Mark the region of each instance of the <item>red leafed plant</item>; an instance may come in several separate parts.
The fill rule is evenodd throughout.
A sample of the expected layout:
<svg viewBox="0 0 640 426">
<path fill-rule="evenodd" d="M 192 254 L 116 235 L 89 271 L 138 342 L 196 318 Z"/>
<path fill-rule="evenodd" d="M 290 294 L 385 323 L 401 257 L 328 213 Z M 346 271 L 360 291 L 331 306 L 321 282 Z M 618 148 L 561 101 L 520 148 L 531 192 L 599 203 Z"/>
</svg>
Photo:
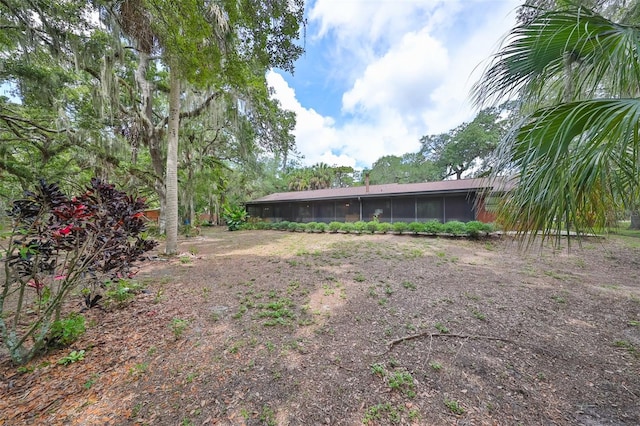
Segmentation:
<svg viewBox="0 0 640 426">
<path fill-rule="evenodd" d="M 60 320 L 64 303 L 75 289 L 82 289 L 88 305 L 99 298 L 98 292 L 105 281 L 132 276 L 132 268 L 145 252 L 152 249 L 158 243 L 144 238 L 145 225 L 142 212 L 146 206 L 143 199 L 135 199 L 111 185 L 94 178 L 82 195 L 70 198 L 63 193 L 57 185 L 40 181 L 35 190 L 26 192 L 24 198 L 13 203 L 7 214 L 13 219 L 12 231 L 1 259 L 4 263 L 4 280 L 0 295 L 0 337 L 7 348 L 14 363 L 22 365 L 47 348 L 53 323 Z"/>
</svg>

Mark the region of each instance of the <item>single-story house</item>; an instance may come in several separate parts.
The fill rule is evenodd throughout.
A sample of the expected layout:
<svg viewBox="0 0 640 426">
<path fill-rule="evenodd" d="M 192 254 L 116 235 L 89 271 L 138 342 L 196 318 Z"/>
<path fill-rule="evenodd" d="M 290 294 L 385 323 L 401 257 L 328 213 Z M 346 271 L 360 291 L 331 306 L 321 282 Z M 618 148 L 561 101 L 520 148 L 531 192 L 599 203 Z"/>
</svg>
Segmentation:
<svg viewBox="0 0 640 426">
<path fill-rule="evenodd" d="M 250 217 L 270 222 L 286 221 L 303 223 L 312 221 L 329 223 L 333 221 L 348 222 L 378 220 L 382 222 L 402 222 L 425 221 L 436 219 L 443 223 L 454 220 L 465 222 L 475 220 L 491 223 L 495 217 L 491 210 L 491 204 L 495 203 L 495 196 L 505 191 L 509 183 L 505 180 L 493 180 L 479 178 L 405 184 L 366 185 L 344 188 L 333 188 L 317 190 L 276 193 L 246 203 L 246 208 Z"/>
</svg>

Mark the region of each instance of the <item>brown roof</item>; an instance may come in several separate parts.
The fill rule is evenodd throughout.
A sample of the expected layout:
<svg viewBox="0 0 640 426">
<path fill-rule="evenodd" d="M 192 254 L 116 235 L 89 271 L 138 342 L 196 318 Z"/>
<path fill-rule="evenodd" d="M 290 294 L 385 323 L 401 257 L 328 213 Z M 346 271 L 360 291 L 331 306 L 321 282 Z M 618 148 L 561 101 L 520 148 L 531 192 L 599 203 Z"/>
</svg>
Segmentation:
<svg viewBox="0 0 640 426">
<path fill-rule="evenodd" d="M 246 204 L 302 201 L 364 197 L 394 196 L 448 193 L 465 193 L 471 191 L 488 189 L 503 190 L 512 187 L 512 182 L 504 179 L 491 180 L 486 178 L 466 179 L 404 184 L 370 185 L 368 192 L 366 186 L 360 186 L 345 188 L 333 188 L 317 190 L 275 193 L 254 200 Z"/>
</svg>

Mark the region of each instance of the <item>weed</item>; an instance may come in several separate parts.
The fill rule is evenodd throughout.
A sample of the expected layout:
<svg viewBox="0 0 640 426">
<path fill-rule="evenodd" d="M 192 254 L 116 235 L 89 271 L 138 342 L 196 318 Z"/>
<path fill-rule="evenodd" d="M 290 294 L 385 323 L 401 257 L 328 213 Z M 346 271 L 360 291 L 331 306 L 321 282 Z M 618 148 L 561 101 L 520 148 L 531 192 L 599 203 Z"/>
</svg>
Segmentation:
<svg viewBox="0 0 640 426">
<path fill-rule="evenodd" d="M 383 404 L 378 404 L 374 406 L 368 408 L 362 421 L 365 425 L 373 422 L 382 418 L 383 414 L 386 414 L 390 423 L 399 423 L 401 420 L 401 412 L 388 402 Z"/>
<path fill-rule="evenodd" d="M 181 256 L 179 259 L 181 264 L 190 264 L 192 261 L 191 257 L 189 256 Z"/>
<path fill-rule="evenodd" d="M 365 280 L 365 278 L 363 274 L 359 272 L 355 275 L 354 280 L 354 281 L 359 282 L 364 282 Z"/>
<path fill-rule="evenodd" d="M 618 347 L 625 349 L 631 354 L 637 357 L 640 357 L 640 350 L 632 343 L 626 340 L 616 340 L 614 343 L 615 346 Z"/>
<path fill-rule="evenodd" d="M 95 373 L 90 376 L 90 378 L 84 383 L 83 387 L 84 389 L 89 390 L 96 382 L 99 376 Z"/>
<path fill-rule="evenodd" d="M 191 255 L 196 256 L 199 252 L 198 248 L 193 246 L 189 247 L 188 251 Z"/>
<path fill-rule="evenodd" d="M 555 295 L 550 298 L 553 300 L 557 303 L 561 304 L 565 304 L 566 303 L 566 299 L 562 296 Z"/>
<path fill-rule="evenodd" d="M 445 398 L 444 400 L 444 404 L 453 414 L 460 415 L 464 413 L 465 411 L 458 401 Z"/>
<path fill-rule="evenodd" d="M 135 404 L 131 411 L 131 418 L 136 418 L 139 414 L 139 413 L 142 408 L 142 403 L 138 403 L 136 404 Z"/>
<path fill-rule="evenodd" d="M 438 371 L 442 370 L 443 366 L 438 362 L 433 361 L 429 363 L 429 365 L 434 371 Z"/>
<path fill-rule="evenodd" d="M 71 352 L 66 356 L 57 361 L 57 364 L 62 365 L 67 365 L 80 361 L 84 359 L 85 351 L 86 350 L 75 351 L 75 350 Z"/>
<path fill-rule="evenodd" d="M 262 422 L 269 426 L 276 426 L 276 422 L 275 415 L 274 411 L 269 407 L 266 404 L 263 408 L 259 418 Z"/>
<path fill-rule="evenodd" d="M 51 329 L 51 340 L 54 346 L 67 346 L 77 340 L 85 331 L 85 319 L 82 315 L 75 313 L 71 313 L 66 318 L 59 320 L 53 322 Z"/>
<path fill-rule="evenodd" d="M 147 361 L 142 363 L 138 363 L 129 369 L 129 373 L 132 377 L 136 378 L 145 374 L 148 370 L 149 365 Z"/>
<path fill-rule="evenodd" d="M 267 348 L 268 352 L 273 352 L 275 350 L 275 346 L 272 342 L 268 341 L 266 342 L 265 343 L 265 347 Z"/>
<path fill-rule="evenodd" d="M 170 326 L 171 330 L 173 333 L 176 340 L 180 339 L 182 336 L 188 325 L 188 321 L 180 318 L 174 317 L 171 322 Z"/>
<path fill-rule="evenodd" d="M 371 370 L 373 374 L 380 376 L 384 376 L 386 372 L 384 365 L 380 363 L 375 363 L 371 365 Z"/>
<path fill-rule="evenodd" d="M 472 312 L 473 316 L 478 319 L 481 320 L 486 320 L 486 315 L 483 313 L 477 310 L 478 309 L 473 309 Z"/>
<path fill-rule="evenodd" d="M 376 291 L 376 287 L 374 286 L 370 286 L 368 292 L 368 296 L 370 297 L 377 298 L 378 296 L 378 295 Z"/>
<path fill-rule="evenodd" d="M 391 296 L 394 292 L 390 285 L 386 285 L 385 288 L 385 293 L 387 296 Z"/>
<path fill-rule="evenodd" d="M 629 322 L 628 320 L 628 325 L 631 326 L 640 326 L 640 321 L 634 320 L 630 320 Z"/>
<path fill-rule="evenodd" d="M 198 375 L 197 373 L 189 373 L 186 377 L 186 382 L 191 384 Z"/>
<path fill-rule="evenodd" d="M 409 281 L 404 281 L 402 284 L 402 285 L 405 289 L 416 290 L 416 288 L 417 288 L 415 284 Z"/>
<path fill-rule="evenodd" d="M 193 422 L 192 420 L 188 418 L 184 418 L 181 423 L 182 426 L 193 426 Z"/>
<path fill-rule="evenodd" d="M 480 299 L 479 296 L 466 292 L 464 292 L 463 295 L 467 298 L 474 301 L 478 301 Z"/>
<path fill-rule="evenodd" d="M 381 298 L 380 300 L 379 298 L 378 304 L 382 306 L 386 305 L 386 304 L 388 301 L 389 300 L 385 298 Z"/>
<path fill-rule="evenodd" d="M 438 331 L 439 333 L 446 334 L 450 331 L 446 326 L 439 322 L 438 322 L 434 324 L 434 326 Z"/>
<path fill-rule="evenodd" d="M 388 376 L 388 383 L 389 387 L 393 390 L 397 390 L 401 391 L 410 397 L 415 397 L 414 382 L 413 378 L 409 372 L 403 371 L 396 371 Z"/>
</svg>

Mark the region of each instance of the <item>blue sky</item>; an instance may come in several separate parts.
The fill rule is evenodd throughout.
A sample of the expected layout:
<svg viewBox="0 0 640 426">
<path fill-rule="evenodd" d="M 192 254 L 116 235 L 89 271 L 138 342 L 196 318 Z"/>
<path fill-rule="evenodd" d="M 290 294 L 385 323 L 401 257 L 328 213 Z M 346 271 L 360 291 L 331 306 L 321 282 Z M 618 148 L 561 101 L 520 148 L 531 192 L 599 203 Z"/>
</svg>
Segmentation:
<svg viewBox="0 0 640 426">
<path fill-rule="evenodd" d="M 515 24 L 515 11 L 523 0 L 314 0 L 307 3 L 306 53 L 297 61 L 294 75 L 278 71 L 269 72 L 268 79 L 283 107 L 297 113 L 297 124 L 295 132 L 297 148 L 304 156 L 303 165 L 311 165 L 321 161 L 331 165 L 345 165 L 365 169 L 383 155 L 400 155 L 418 150 L 420 136 L 445 132 L 473 118 L 477 112 L 471 105 L 469 91 L 504 36 Z"/>
</svg>

